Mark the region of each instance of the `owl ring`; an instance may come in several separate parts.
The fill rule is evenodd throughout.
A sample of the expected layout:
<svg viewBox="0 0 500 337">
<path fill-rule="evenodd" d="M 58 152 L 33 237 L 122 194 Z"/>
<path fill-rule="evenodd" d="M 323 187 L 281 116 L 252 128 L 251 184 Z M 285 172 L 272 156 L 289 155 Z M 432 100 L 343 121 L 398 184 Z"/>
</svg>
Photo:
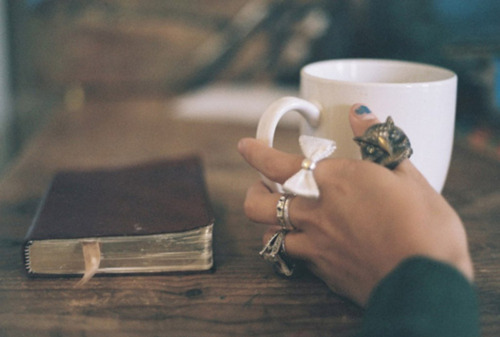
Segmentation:
<svg viewBox="0 0 500 337">
<path fill-rule="evenodd" d="M 360 146 L 361 150 L 362 159 L 371 161 L 384 166 L 390 169 L 394 169 L 396 167 L 405 159 L 410 158 L 413 152 L 409 139 L 403 131 L 395 125 L 391 117 L 389 115 L 384 123 L 375 124 L 368 128 L 361 137 L 355 137 L 354 141 Z"/>
</svg>

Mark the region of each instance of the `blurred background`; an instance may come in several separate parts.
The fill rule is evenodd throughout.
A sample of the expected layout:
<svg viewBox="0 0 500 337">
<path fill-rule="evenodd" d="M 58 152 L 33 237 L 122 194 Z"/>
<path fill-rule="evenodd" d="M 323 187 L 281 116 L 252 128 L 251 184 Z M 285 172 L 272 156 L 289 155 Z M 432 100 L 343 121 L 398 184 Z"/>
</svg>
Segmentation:
<svg viewBox="0 0 500 337">
<path fill-rule="evenodd" d="M 487 155 L 500 158 L 500 1 L 494 0 L 276 0 L 10 0 L 0 3 L 0 170 L 14 157 L 51 116 L 54 106 L 63 104 L 69 112 L 90 100 L 123 100 L 141 96 L 189 97 L 221 83 L 270 90 L 293 92 L 297 88 L 300 68 L 307 63 L 321 59 L 359 57 L 410 60 L 445 66 L 457 72 L 459 79 L 457 122 L 457 136 Z M 231 91 L 221 91 L 217 99 L 231 99 Z"/>
</svg>

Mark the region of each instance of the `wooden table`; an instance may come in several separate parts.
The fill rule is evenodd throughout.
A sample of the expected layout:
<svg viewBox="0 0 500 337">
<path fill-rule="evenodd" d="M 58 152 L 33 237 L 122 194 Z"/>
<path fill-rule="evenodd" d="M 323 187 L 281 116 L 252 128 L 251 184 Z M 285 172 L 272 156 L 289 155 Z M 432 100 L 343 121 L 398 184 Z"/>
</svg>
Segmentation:
<svg viewBox="0 0 500 337">
<path fill-rule="evenodd" d="M 0 336 L 7 336 L 237 336 L 352 336 L 358 328 L 362 317 L 362 310 L 332 293 L 322 282 L 310 275 L 294 280 L 279 278 L 258 255 L 263 227 L 248 221 L 243 214 L 242 205 L 246 189 L 258 176 L 242 160 L 236 150 L 236 143 L 241 137 L 254 135 L 254 127 L 173 119 L 169 112 L 168 99 L 150 97 L 109 102 L 87 102 L 83 110 L 69 112 L 61 109 L 15 161 L 0 181 Z M 45 279 L 28 279 L 23 272 L 21 257 L 21 244 L 41 196 L 54 172 L 63 168 L 92 168 L 131 164 L 153 159 L 180 156 L 193 152 L 200 153 L 204 160 L 210 195 L 217 214 L 215 237 L 216 272 L 207 274 L 109 277 L 96 277 L 82 288 L 74 288 L 76 278 Z M 470 244 L 476 268 L 477 282 L 481 303 L 481 318 L 484 337 L 500 335 L 500 163 L 480 157 L 458 143 L 455 149 L 448 181 L 444 193 L 463 218 L 470 236 Z M 277 146 L 291 151 L 295 146 L 296 130 L 282 130 Z"/>
</svg>

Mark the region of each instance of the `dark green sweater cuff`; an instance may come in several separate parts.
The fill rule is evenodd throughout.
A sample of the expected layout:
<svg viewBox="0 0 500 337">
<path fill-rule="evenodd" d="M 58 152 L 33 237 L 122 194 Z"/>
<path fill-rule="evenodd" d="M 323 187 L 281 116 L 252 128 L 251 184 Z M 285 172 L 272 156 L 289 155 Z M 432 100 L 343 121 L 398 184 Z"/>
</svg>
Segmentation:
<svg viewBox="0 0 500 337">
<path fill-rule="evenodd" d="M 373 292 L 366 310 L 361 333 L 358 337 L 371 337 L 380 336 L 386 337 L 399 336 L 412 337 L 416 336 L 429 337 L 475 337 L 479 336 L 479 325 L 478 308 L 475 290 L 468 280 L 457 270 L 451 266 L 437 261 L 422 257 L 414 257 L 404 261 L 379 283 Z"/>
</svg>

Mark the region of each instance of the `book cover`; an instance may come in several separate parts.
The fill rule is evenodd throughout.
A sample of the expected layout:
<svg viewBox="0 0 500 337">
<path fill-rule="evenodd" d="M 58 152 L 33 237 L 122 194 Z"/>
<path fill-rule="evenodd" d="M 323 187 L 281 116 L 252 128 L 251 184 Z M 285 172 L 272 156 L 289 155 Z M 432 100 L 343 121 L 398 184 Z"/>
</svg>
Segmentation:
<svg viewBox="0 0 500 337">
<path fill-rule="evenodd" d="M 27 272 L 30 276 L 83 274 L 88 280 L 94 273 L 139 273 L 206 270 L 213 267 L 212 240 L 214 217 L 206 187 L 201 159 L 195 155 L 187 158 L 160 161 L 131 166 L 101 170 L 60 172 L 56 174 L 41 203 L 25 239 L 23 256 Z"/>
</svg>

